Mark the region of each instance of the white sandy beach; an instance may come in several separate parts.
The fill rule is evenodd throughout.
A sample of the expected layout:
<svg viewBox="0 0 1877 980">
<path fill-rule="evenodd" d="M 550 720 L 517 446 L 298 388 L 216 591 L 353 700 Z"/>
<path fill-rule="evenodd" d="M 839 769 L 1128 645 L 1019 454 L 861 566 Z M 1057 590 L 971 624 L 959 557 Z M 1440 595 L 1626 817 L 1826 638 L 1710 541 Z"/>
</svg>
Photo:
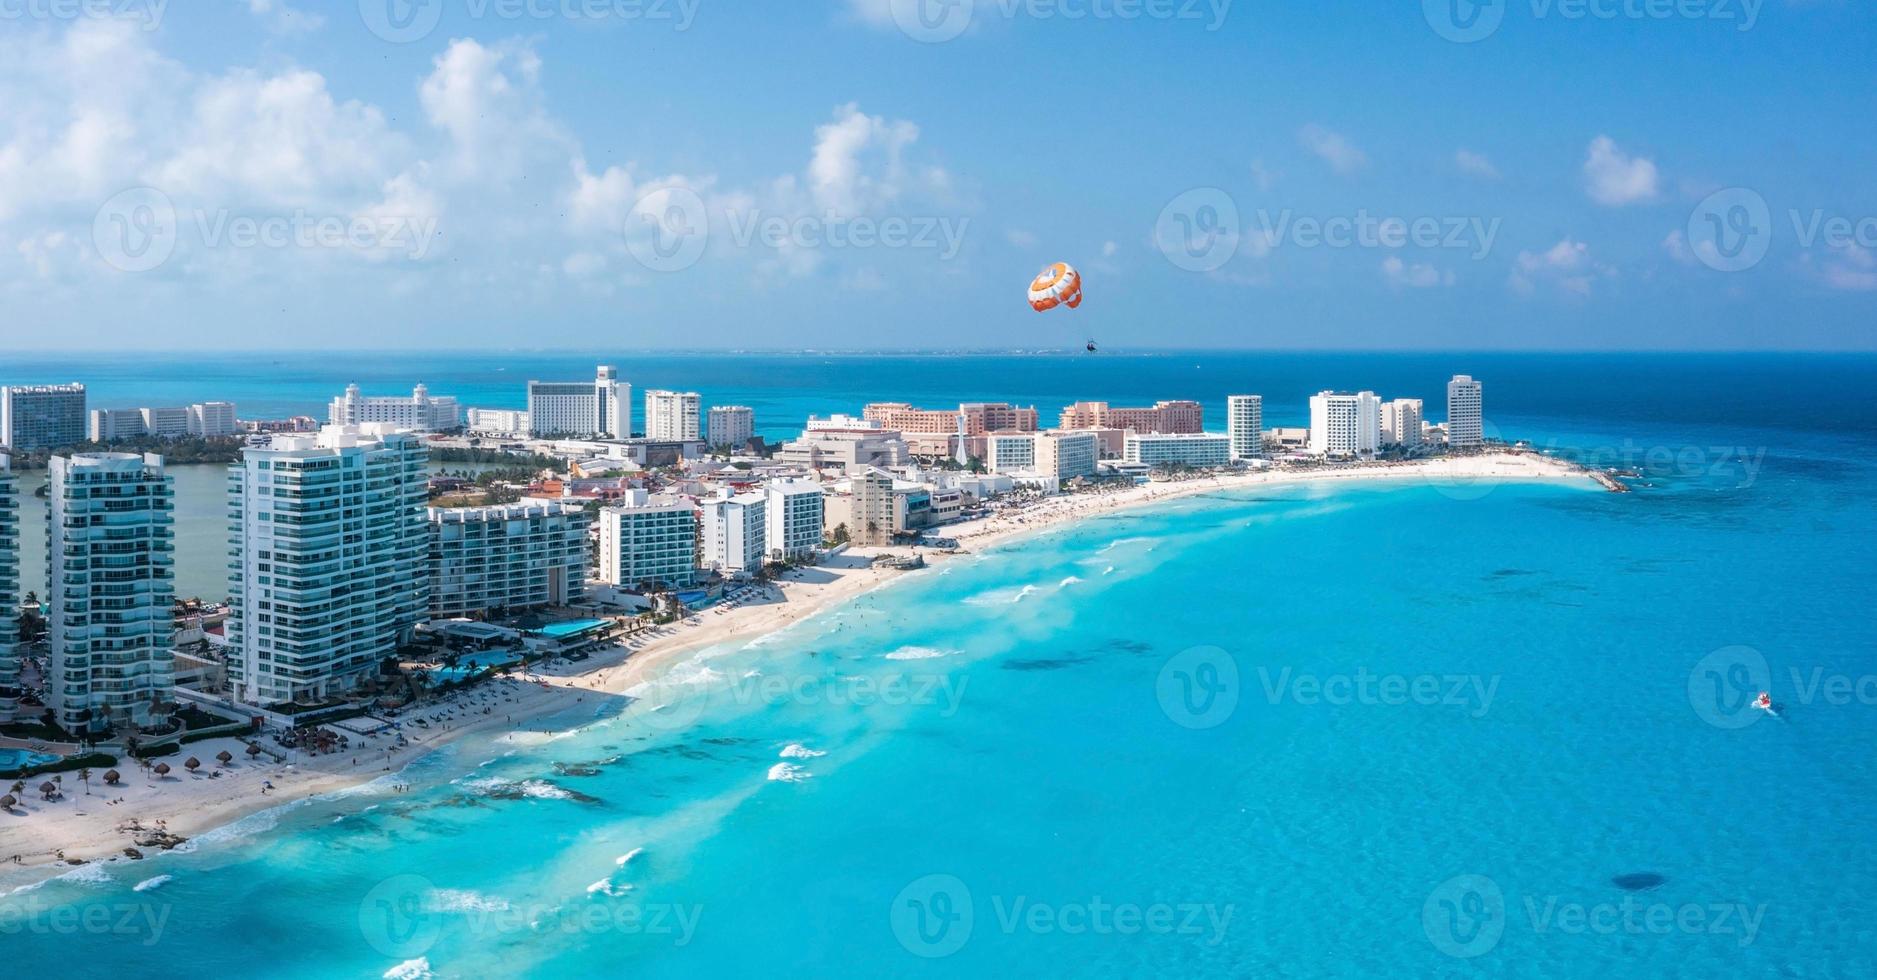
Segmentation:
<svg viewBox="0 0 1877 980">
<path fill-rule="evenodd" d="M 389 752 L 389 736 L 355 744 L 350 751 L 316 757 L 295 751 L 286 763 L 250 759 L 235 738 L 198 742 L 160 760 L 174 769 L 166 778 L 155 777 L 124 758 L 117 767 L 124 779 L 116 788 L 103 785 L 102 771 L 93 772 L 88 795 L 74 773 L 64 773 L 62 799 L 44 802 L 34 788 L 51 777 L 31 777 L 15 811 L 0 817 L 0 894 L 53 872 L 50 866 L 118 857 L 136 841 L 130 822 L 190 838 L 263 810 L 383 779 L 393 787 L 397 772 L 424 754 L 475 733 L 513 732 L 521 742 L 546 718 L 580 708 L 588 699 L 621 694 L 698 648 L 765 636 L 907 573 L 869 566 L 873 555 L 894 549 L 851 549 L 828 564 L 795 572 L 769 587 L 767 598 L 733 608 L 704 610 L 681 623 L 645 632 L 582 663 L 549 668 L 530 680 L 515 677 L 490 681 L 405 714 L 405 719 L 438 717 L 429 732 L 405 726 L 413 745 Z M 1596 488 L 1583 469 L 1538 455 L 1508 453 L 1334 469 L 1266 471 L 1135 486 L 1106 492 L 1055 496 L 940 530 L 967 551 L 979 551 L 1074 520 L 1220 490 L 1331 480 L 1421 480 L 1453 491 L 1457 498 L 1477 497 L 1491 483 L 1507 481 L 1575 482 Z M 192 755 L 204 763 L 199 773 L 188 774 L 181 763 Z M 226 748 L 237 760 L 221 767 L 214 758 Z M 9 871 L 15 855 L 28 870 Z M 934 564 L 952 556 L 926 553 Z"/>
</svg>

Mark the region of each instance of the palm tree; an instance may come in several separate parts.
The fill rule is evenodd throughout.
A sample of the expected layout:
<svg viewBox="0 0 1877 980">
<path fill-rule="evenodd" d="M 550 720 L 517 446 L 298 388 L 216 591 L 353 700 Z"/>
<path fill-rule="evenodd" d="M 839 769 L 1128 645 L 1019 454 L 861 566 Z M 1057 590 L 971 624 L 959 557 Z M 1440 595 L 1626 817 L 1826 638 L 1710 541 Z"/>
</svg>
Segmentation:
<svg viewBox="0 0 1877 980">
<path fill-rule="evenodd" d="M 85 788 L 86 795 L 89 795 L 89 779 L 91 776 L 91 771 L 88 767 L 79 769 L 78 775 Z"/>
</svg>

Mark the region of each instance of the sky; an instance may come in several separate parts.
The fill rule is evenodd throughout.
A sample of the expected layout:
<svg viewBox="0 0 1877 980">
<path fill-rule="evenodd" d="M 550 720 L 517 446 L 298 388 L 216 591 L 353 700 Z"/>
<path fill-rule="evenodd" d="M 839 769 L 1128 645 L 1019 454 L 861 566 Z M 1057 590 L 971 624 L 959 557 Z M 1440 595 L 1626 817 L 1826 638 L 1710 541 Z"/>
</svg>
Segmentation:
<svg viewBox="0 0 1877 980">
<path fill-rule="evenodd" d="M 0 346 L 13 349 L 897 349 L 1108 348 L 1877 350 L 1876 13 L 1855 0 L 1415 0 L 1286 3 L 1246 0 L 0 0 Z M 1031 277 L 1057 261 L 1082 273 L 1083 305 L 1037 313 L 1025 301 Z"/>
</svg>

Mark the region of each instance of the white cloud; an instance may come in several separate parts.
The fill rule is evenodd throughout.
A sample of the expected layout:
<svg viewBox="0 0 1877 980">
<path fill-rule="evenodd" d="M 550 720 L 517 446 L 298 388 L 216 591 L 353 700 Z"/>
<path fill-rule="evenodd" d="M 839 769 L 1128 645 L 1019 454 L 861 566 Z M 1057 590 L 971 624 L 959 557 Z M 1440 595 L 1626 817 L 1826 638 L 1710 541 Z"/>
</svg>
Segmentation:
<svg viewBox="0 0 1877 980">
<path fill-rule="evenodd" d="M 1877 290 L 1877 252 L 1854 243 L 1847 243 L 1840 247 L 1832 248 L 1820 271 L 1822 281 L 1832 289 L 1861 292 Z"/>
<path fill-rule="evenodd" d="M 1470 175 L 1496 180 L 1502 175 L 1485 155 L 1463 148 L 1455 151 L 1454 161 L 1459 170 Z"/>
<path fill-rule="evenodd" d="M 941 190 L 949 184 L 949 176 L 941 169 L 932 167 L 909 173 L 903 159 L 906 150 L 920 138 L 920 128 L 911 122 L 866 115 L 854 102 L 836 108 L 834 121 L 816 128 L 816 142 L 808 169 L 808 184 L 818 205 L 840 216 L 853 216 L 893 202 L 916 186 L 928 190 Z"/>
<path fill-rule="evenodd" d="M 1398 256 L 1389 256 L 1382 261 L 1381 270 L 1384 281 L 1390 286 L 1398 288 L 1428 288 L 1454 285 L 1455 278 L 1452 272 L 1443 272 L 1430 264 L 1420 263 L 1406 263 Z"/>
<path fill-rule="evenodd" d="M 1679 229 L 1670 231 L 1661 244 L 1664 250 L 1672 259 L 1681 264 L 1692 265 L 1697 261 L 1696 257 L 1690 249 L 1684 232 Z"/>
<path fill-rule="evenodd" d="M 1005 238 L 1008 243 L 1019 248 L 1034 248 L 1038 243 L 1038 238 L 1034 233 L 1023 229 L 1008 229 L 1005 233 Z"/>
<path fill-rule="evenodd" d="M 1254 184 L 1260 192 L 1268 192 L 1276 181 L 1279 175 L 1267 169 L 1261 158 L 1254 158 L 1251 164 L 1251 172 Z"/>
<path fill-rule="evenodd" d="M 1648 158 L 1627 156 L 1609 136 L 1599 135 L 1590 143 L 1583 169 L 1587 192 L 1593 201 L 1609 206 L 1620 206 L 1654 200 L 1659 194 L 1660 175 L 1654 162 Z"/>
<path fill-rule="evenodd" d="M 1304 147 L 1327 162 L 1333 170 L 1339 174 L 1347 175 L 1362 169 L 1367 163 L 1367 156 L 1344 136 L 1312 122 L 1303 127 L 1299 134 L 1299 140 Z"/>
<path fill-rule="evenodd" d="M 1101 253 L 1104 258 L 1113 258 L 1119 252 L 1119 247 L 1117 242 L 1111 240 L 1105 242 L 1102 247 Z"/>
<path fill-rule="evenodd" d="M 1600 277 L 1615 277 L 1614 267 L 1593 260 L 1587 244 L 1566 237 L 1541 254 L 1522 250 L 1516 257 L 1508 285 L 1515 291 L 1527 295 L 1534 293 L 1539 285 L 1549 284 L 1567 293 L 1579 296 L 1588 296 L 1596 279 Z"/>
</svg>

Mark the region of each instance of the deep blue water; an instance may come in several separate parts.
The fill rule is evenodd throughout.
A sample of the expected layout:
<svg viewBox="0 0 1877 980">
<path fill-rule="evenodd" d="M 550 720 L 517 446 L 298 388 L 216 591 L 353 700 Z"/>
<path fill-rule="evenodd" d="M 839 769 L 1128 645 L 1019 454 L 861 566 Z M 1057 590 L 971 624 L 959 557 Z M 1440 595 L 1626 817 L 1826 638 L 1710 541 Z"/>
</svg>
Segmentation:
<svg viewBox="0 0 1877 980">
<path fill-rule="evenodd" d="M 1233 376 L 1180 389 L 1171 359 L 1025 360 L 1016 400 L 1048 403 L 1052 392 L 1118 399 L 1361 386 L 1433 399 L 1448 373 L 1475 373 L 1505 434 L 1629 455 L 1646 484 L 1630 496 L 1576 486 L 1315 485 L 1220 494 L 1094 520 L 918 574 L 781 634 L 704 652 L 624 703 L 583 704 L 546 743 L 465 744 L 414 766 L 407 795 L 373 789 L 251 820 L 184 854 L 108 866 L 7 898 L 29 923 L 53 921 L 49 906 L 148 912 L 163 925 L 61 935 L 0 931 L 12 969 L 79 977 L 267 972 L 284 976 L 1096 976 L 1868 976 L 1877 974 L 1877 860 L 1868 843 L 1877 779 L 1869 751 L 1877 721 L 1877 471 L 1871 358 L 1609 358 L 1337 357 L 1238 358 Z M 934 381 L 909 366 L 901 389 L 849 394 L 846 358 L 776 403 L 841 409 Z M 998 395 L 999 373 L 926 401 Z M 1099 371 L 1114 387 L 1089 390 L 1057 372 Z M 1763 687 L 1782 705 L 1777 720 L 1745 705 Z M 962 384 L 964 366 L 939 360 L 927 367 Z"/>
</svg>

